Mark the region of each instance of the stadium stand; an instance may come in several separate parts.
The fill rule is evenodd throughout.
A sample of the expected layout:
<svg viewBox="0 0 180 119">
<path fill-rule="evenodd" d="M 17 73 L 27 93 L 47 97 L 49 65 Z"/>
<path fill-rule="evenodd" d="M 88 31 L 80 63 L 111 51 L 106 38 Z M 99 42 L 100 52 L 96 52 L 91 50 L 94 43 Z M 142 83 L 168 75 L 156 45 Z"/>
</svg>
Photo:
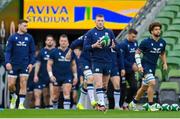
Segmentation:
<svg viewBox="0 0 180 119">
<path fill-rule="evenodd" d="M 9 2 L 10 4 L 11 0 L 1 0 L 0 3 L 0 10 L 7 6 L 8 4 Z"/>
<path fill-rule="evenodd" d="M 137 15 L 133 21 L 119 34 L 117 38 L 118 40 L 122 40 L 126 35 L 129 28 L 135 28 L 138 32 L 138 42 L 140 43 L 143 39 L 148 37 L 150 34 L 148 30 L 148 26 L 151 22 L 156 21 L 160 22 L 162 25 L 162 36 L 165 40 L 167 44 L 166 49 L 167 56 L 168 70 L 167 72 L 163 71 L 162 67 L 162 63 L 159 59 L 157 66 L 156 75 L 157 82 L 160 83 L 159 94 L 160 101 L 164 103 L 170 101 L 170 103 L 174 102 L 178 103 L 178 95 L 180 95 L 179 89 L 180 85 L 177 84 L 180 83 L 180 4 L 179 0 L 167 0 L 161 1 L 163 0 L 155 1 L 157 0 L 152 1 L 150 0 L 149 3 L 151 4 L 150 6 L 146 5 L 142 9 L 138 14 L 145 14 L 143 15 Z M 159 8 L 156 10 L 154 9 Z M 158 5 L 161 4 L 161 6 Z M 155 88 L 158 89 L 158 87 Z"/>
<path fill-rule="evenodd" d="M 162 82 L 160 86 L 160 91 L 159 96 L 160 102 L 161 104 L 166 103 L 171 104 L 175 103 L 179 103 L 178 97 L 179 91 L 179 84 L 176 82 Z"/>
</svg>

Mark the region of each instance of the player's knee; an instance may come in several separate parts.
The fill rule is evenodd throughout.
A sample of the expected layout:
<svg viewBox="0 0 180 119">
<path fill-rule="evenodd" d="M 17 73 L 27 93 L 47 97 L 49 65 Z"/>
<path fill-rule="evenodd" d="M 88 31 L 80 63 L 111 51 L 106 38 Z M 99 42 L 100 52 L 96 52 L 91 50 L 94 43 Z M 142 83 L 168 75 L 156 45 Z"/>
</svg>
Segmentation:
<svg viewBox="0 0 180 119">
<path fill-rule="evenodd" d="M 145 90 L 146 92 L 148 87 L 144 85 L 142 85 L 140 89 L 145 92 Z"/>
<path fill-rule="evenodd" d="M 15 86 L 15 84 L 11 82 L 8 82 L 8 86 L 9 90 L 12 90 Z"/>
<path fill-rule="evenodd" d="M 41 94 L 36 92 L 34 94 L 35 100 L 40 100 L 41 96 Z"/>
<path fill-rule="evenodd" d="M 96 82 L 95 84 L 96 88 L 102 88 L 102 84 L 103 86 L 102 82 Z"/>
<path fill-rule="evenodd" d="M 91 75 L 87 77 L 87 83 L 93 83 L 94 80 L 93 75 Z"/>
<path fill-rule="evenodd" d="M 70 94 L 68 93 L 66 94 L 64 94 L 64 99 L 70 99 Z"/>
<path fill-rule="evenodd" d="M 148 85 L 150 86 L 148 87 L 155 87 L 156 83 L 155 80 L 151 80 L 153 81 L 150 81 Z"/>
</svg>

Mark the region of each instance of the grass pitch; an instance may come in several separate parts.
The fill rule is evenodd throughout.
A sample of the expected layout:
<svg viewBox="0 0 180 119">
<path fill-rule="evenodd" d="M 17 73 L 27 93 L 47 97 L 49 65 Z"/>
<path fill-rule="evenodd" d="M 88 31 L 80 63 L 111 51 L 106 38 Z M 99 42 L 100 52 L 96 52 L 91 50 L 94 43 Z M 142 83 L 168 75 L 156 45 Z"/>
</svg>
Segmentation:
<svg viewBox="0 0 180 119">
<path fill-rule="evenodd" d="M 128 111 L 110 110 L 106 111 L 108 112 L 103 112 L 92 110 L 54 110 L 44 109 L 36 110 L 32 109 L 22 110 L 12 110 L 6 109 L 2 111 L 0 111 L 0 118 L 180 118 L 180 111 L 174 112 L 166 111 L 162 112 L 162 111 L 157 112 L 139 111 L 136 112 L 132 111 Z"/>
</svg>

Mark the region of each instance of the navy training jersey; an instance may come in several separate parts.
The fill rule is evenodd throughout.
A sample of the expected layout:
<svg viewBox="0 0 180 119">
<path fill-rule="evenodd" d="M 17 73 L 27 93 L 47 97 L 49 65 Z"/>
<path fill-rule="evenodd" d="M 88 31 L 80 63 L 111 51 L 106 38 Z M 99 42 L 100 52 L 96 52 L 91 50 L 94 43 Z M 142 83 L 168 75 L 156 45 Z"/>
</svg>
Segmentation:
<svg viewBox="0 0 180 119">
<path fill-rule="evenodd" d="M 72 57 L 70 61 L 68 59 L 68 62 L 65 58 L 66 55 L 69 49 L 68 47 L 65 51 L 64 51 L 58 48 L 56 48 L 51 52 L 50 56 L 50 60 L 51 59 L 53 60 L 53 64 L 52 69 L 54 74 L 55 73 L 57 75 L 58 75 L 63 78 L 70 77 L 72 77 L 72 73 L 71 64 L 74 59 L 75 61 L 75 55 L 73 51 L 72 56 Z"/>
<path fill-rule="evenodd" d="M 46 48 L 42 48 L 39 53 L 37 57 L 37 61 L 41 63 L 39 72 L 40 76 L 42 76 L 48 78 L 49 76 L 47 70 L 47 61 L 48 61 L 50 57 L 50 53 L 56 48 L 54 48 L 50 50 Z"/>
<path fill-rule="evenodd" d="M 17 65 L 22 64 L 34 64 L 35 62 L 35 46 L 34 41 L 31 35 L 27 33 L 23 34 L 16 33 L 12 35 L 11 35 L 8 40 L 5 54 L 5 61 L 6 63 L 19 64 Z"/>
<path fill-rule="evenodd" d="M 120 49 L 121 49 L 123 57 L 125 70 L 128 72 L 131 72 L 132 70 L 132 66 L 135 62 L 136 64 L 135 57 L 135 53 L 138 47 L 138 43 L 137 41 L 131 42 L 126 39 L 125 39 L 117 46 L 119 50 Z"/>
<path fill-rule="evenodd" d="M 80 36 L 79 38 L 75 40 L 71 43 L 70 48 L 73 50 L 78 47 L 82 47 L 83 49 L 84 40 L 84 36 Z M 83 59 L 85 59 L 89 61 L 90 63 L 90 52 L 87 50 L 82 50 L 80 58 Z"/>
<path fill-rule="evenodd" d="M 112 56 L 112 68 L 117 67 L 118 67 L 119 71 L 120 70 L 124 69 L 124 62 L 121 51 L 119 50 L 120 51 L 116 50 L 115 50 L 111 48 Z"/>
<path fill-rule="evenodd" d="M 165 40 L 164 41 L 161 37 L 158 41 L 156 41 L 149 37 L 150 38 L 145 39 L 141 42 L 139 46 L 139 50 L 143 53 L 142 64 L 156 65 L 160 54 L 164 52 L 165 52 L 166 43 Z"/>
<path fill-rule="evenodd" d="M 112 31 L 108 29 L 105 28 L 101 30 L 98 30 L 96 27 L 92 29 L 87 32 L 84 39 L 85 39 L 84 44 L 84 50 L 87 50 L 91 52 L 91 56 L 92 62 L 107 63 L 112 63 L 111 52 L 110 46 L 111 46 L 112 42 L 112 40 L 115 40 L 115 37 Z M 99 40 L 101 40 L 99 39 L 105 35 L 108 35 L 110 37 L 111 41 L 110 45 L 105 47 L 101 48 L 92 48 L 91 45 L 95 43 Z"/>
</svg>

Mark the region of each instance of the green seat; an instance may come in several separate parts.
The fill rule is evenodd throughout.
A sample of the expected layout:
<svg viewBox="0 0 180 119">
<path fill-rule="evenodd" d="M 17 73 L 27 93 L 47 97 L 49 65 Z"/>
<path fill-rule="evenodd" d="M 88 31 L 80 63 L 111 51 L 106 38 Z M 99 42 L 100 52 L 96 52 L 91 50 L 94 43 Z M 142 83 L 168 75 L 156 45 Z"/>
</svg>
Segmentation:
<svg viewBox="0 0 180 119">
<path fill-rule="evenodd" d="M 166 11 L 170 11 L 175 13 L 176 15 L 178 13 L 180 9 L 179 10 L 179 6 L 175 5 L 168 5 L 170 6 L 165 6 L 163 10 L 163 12 Z"/>
<path fill-rule="evenodd" d="M 170 19 L 166 18 L 156 18 L 155 21 L 161 22 L 163 24 L 169 25 L 170 23 Z"/>
<path fill-rule="evenodd" d="M 172 51 L 168 53 L 168 57 L 176 57 L 180 58 L 180 51 L 179 51 L 173 50 L 175 51 Z"/>
<path fill-rule="evenodd" d="M 177 42 L 180 35 L 180 32 L 174 31 L 167 31 L 163 33 L 163 38 L 170 38 L 175 39 L 176 43 Z"/>
<path fill-rule="evenodd" d="M 155 73 L 155 77 L 156 75 L 160 80 L 161 82 L 162 78 L 162 74 L 161 69 L 156 69 Z"/>
<path fill-rule="evenodd" d="M 157 68 L 159 68 L 160 69 L 162 65 L 161 66 L 162 63 L 160 59 L 158 59 L 157 64 Z"/>
<path fill-rule="evenodd" d="M 167 5 L 176 5 L 180 6 L 180 4 L 179 0 L 168 0 Z"/>
<path fill-rule="evenodd" d="M 160 90 L 175 90 L 177 94 L 180 92 L 179 85 L 177 82 L 162 82 L 160 86 Z"/>
<path fill-rule="evenodd" d="M 171 25 L 168 27 L 168 31 L 179 31 L 180 33 L 180 24 L 178 25 Z"/>
<path fill-rule="evenodd" d="M 171 20 L 167 18 L 157 18 L 153 21 L 160 22 L 162 25 L 162 31 L 163 31 L 167 30 L 168 26 L 171 22 Z"/>
<path fill-rule="evenodd" d="M 180 78 L 180 70 L 178 69 L 171 69 L 168 74 L 168 76 L 169 78 L 174 77 Z"/>
<path fill-rule="evenodd" d="M 176 16 L 176 18 L 179 18 L 180 20 L 180 12 L 178 12 Z"/>
<path fill-rule="evenodd" d="M 173 48 L 171 47 L 175 47 L 169 44 L 166 44 L 166 51 L 168 51 L 168 52 L 172 50 Z"/>
<path fill-rule="evenodd" d="M 174 12 L 168 11 L 163 11 L 165 12 L 160 12 L 157 16 L 157 18 L 167 18 L 171 20 L 172 22 L 172 20 L 175 16 L 176 14 Z"/>
<path fill-rule="evenodd" d="M 180 61 L 179 63 L 180 59 L 180 58 L 176 57 L 167 57 L 167 63 L 169 68 L 167 69 L 176 69 L 180 67 Z"/>
<path fill-rule="evenodd" d="M 176 44 L 173 46 L 173 50 L 180 50 L 180 44 Z"/>
<path fill-rule="evenodd" d="M 149 37 L 151 34 L 150 35 L 149 31 L 145 31 L 147 32 L 144 32 L 142 36 L 145 37 Z"/>
<path fill-rule="evenodd" d="M 177 41 L 176 39 L 169 37 L 171 38 L 167 37 L 163 37 L 166 42 L 166 44 L 170 45 L 170 49 L 173 49 L 173 47 Z"/>
<path fill-rule="evenodd" d="M 175 25 L 180 25 L 180 18 L 175 18 L 174 20 L 173 18 L 172 24 Z"/>
</svg>

